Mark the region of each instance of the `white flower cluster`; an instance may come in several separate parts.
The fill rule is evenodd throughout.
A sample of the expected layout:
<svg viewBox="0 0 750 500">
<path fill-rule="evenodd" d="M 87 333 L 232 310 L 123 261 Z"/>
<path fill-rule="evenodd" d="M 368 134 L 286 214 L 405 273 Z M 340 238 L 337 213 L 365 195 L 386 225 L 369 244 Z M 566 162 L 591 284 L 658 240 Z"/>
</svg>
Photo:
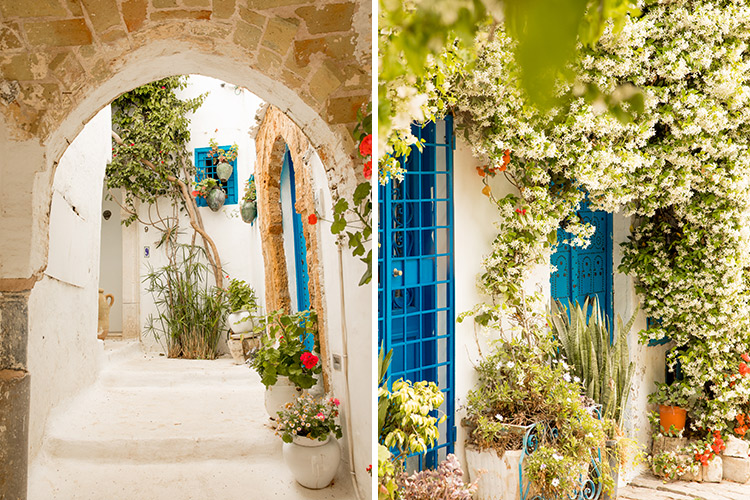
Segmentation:
<svg viewBox="0 0 750 500">
<path fill-rule="evenodd" d="M 511 158 L 506 171 L 517 184 L 522 197 L 499 200 L 500 231 L 479 282 L 486 294 L 506 300 L 520 289 L 530 267 L 544 258 L 540 248 L 549 241 L 563 219 L 569 222 L 585 191 L 593 208 L 639 216 L 639 223 L 624 248 L 622 271 L 635 275 L 646 313 L 658 322 L 644 334 L 644 340 L 668 335 L 683 350 L 682 365 L 695 426 L 706 428 L 724 428 L 750 400 L 745 385 L 729 383 L 728 375 L 737 372 L 739 356 L 750 349 L 750 7 L 745 1 L 680 1 L 643 4 L 643 15 L 629 20 L 618 35 L 608 30 L 594 49 L 580 49 L 580 58 L 572 64 L 578 79 L 558 85 L 559 106 L 542 113 L 528 104 L 518 80 L 519 70 L 513 58 L 514 41 L 500 28 L 485 46 L 471 74 L 456 82 L 457 120 L 465 129 L 476 154 L 489 156 L 492 168 L 502 166 L 508 150 Z M 642 111 L 632 107 L 631 101 L 622 101 L 622 109 L 630 112 L 632 120 L 620 120 L 598 99 L 592 99 L 584 90 L 594 88 L 609 96 L 620 95 L 629 84 L 641 90 L 644 102 Z M 585 245 L 592 229 L 576 222 L 565 228 L 573 237 L 571 244 Z"/>
</svg>

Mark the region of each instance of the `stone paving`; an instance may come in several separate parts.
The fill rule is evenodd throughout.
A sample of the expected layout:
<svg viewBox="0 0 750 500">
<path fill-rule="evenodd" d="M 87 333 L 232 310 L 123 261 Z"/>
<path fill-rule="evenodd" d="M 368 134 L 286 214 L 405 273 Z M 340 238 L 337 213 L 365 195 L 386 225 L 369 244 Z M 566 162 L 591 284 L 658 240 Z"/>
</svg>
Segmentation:
<svg viewBox="0 0 750 500">
<path fill-rule="evenodd" d="M 636 478 L 625 487 L 619 488 L 617 499 L 622 500 L 745 500 L 750 500 L 750 483 L 743 484 L 727 481 L 719 483 L 705 483 L 678 481 L 666 483 L 648 472 Z"/>
<path fill-rule="evenodd" d="M 353 500 L 357 497 L 343 459 L 333 486 L 320 490 L 309 490 L 296 483 L 282 460 L 282 442 L 274 433 L 264 406 L 264 390 L 256 373 L 225 358 L 212 361 L 171 359 L 143 353 L 137 343 L 107 343 L 109 359 L 95 385 L 81 394 L 48 421 L 42 452 L 32 465 L 29 476 L 28 500 L 244 500 L 253 499 L 322 500 Z"/>
</svg>

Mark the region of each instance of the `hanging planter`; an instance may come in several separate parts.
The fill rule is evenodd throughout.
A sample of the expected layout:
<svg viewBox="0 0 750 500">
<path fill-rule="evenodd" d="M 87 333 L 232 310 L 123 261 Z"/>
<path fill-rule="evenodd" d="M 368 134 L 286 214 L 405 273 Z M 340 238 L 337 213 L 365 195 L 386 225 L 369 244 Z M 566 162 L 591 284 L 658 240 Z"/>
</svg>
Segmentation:
<svg viewBox="0 0 750 500">
<path fill-rule="evenodd" d="M 257 202 L 254 200 L 244 200 L 240 208 L 240 212 L 242 220 L 246 223 L 252 224 L 257 217 Z"/>
<path fill-rule="evenodd" d="M 206 199 L 206 203 L 211 210 L 215 212 L 221 209 L 225 202 L 226 198 L 226 193 L 222 189 L 217 187 L 213 189 L 207 194 Z"/>
<path fill-rule="evenodd" d="M 231 176 L 233 172 L 233 167 L 230 163 L 224 162 L 219 162 L 216 168 L 217 175 L 222 182 L 226 182 Z"/>
</svg>

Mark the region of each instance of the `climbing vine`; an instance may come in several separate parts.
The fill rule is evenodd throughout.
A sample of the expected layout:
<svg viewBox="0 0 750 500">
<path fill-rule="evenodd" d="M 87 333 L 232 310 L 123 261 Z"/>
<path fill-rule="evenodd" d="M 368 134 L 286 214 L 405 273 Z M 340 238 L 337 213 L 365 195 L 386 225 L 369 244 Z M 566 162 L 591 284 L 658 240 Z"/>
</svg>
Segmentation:
<svg viewBox="0 0 750 500">
<path fill-rule="evenodd" d="M 750 110 L 750 67 L 746 63 L 750 38 L 750 7 L 739 1 L 683 1 L 675 2 L 642 2 L 642 13 L 628 17 L 617 35 L 609 25 L 595 47 L 582 47 L 570 67 L 576 78 L 559 80 L 556 89 L 557 105 L 545 110 L 530 105 L 526 90 L 518 84 L 520 69 L 515 57 L 515 40 L 501 27 L 480 41 L 481 50 L 472 72 L 457 76 L 451 83 L 457 100 L 455 117 L 477 155 L 489 158 L 489 163 L 477 171 L 486 180 L 484 193 L 498 206 L 500 231 L 485 262 L 479 285 L 490 299 L 474 311 L 479 322 L 489 322 L 500 316 L 502 304 L 519 305 L 524 300 L 523 283 L 533 265 L 545 261 L 544 249 L 556 246 L 556 231 L 561 222 L 576 244 L 585 244 L 592 231 L 575 214 L 586 192 L 592 208 L 634 216 L 632 235 L 624 245 L 620 271 L 634 275 L 645 313 L 655 321 L 641 335 L 642 341 L 669 336 L 676 346 L 667 362 L 680 359 L 685 379 L 672 388 L 687 400 L 695 431 L 730 430 L 750 399 L 750 382 L 738 367 L 750 344 L 750 234 L 747 208 L 750 201 Z M 503 175 L 517 187 L 518 193 L 497 199 L 492 192 L 492 176 Z M 594 86 L 609 97 L 591 99 L 586 90 Z"/>
</svg>

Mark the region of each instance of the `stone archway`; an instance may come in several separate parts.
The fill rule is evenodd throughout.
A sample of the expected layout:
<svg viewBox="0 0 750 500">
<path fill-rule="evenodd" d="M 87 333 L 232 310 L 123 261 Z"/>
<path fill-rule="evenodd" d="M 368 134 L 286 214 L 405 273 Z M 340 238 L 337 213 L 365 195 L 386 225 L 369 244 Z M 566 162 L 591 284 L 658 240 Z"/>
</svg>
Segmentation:
<svg viewBox="0 0 750 500">
<path fill-rule="evenodd" d="M 302 130 L 323 159 L 333 196 L 348 192 L 356 183 L 352 160 L 356 150 L 349 134 L 356 120 L 356 110 L 369 99 L 371 84 L 371 4 L 367 2 L 288 0 L 50 0 L 33 2 L 0 0 L 0 152 L 0 330 L 0 449 L 0 477 L 10 479 L 0 483 L 0 497 L 25 498 L 30 375 L 27 368 L 28 296 L 46 268 L 51 188 L 56 164 L 66 147 L 95 113 L 121 93 L 144 83 L 175 74 L 200 73 L 246 87 L 279 109 Z"/>
<path fill-rule="evenodd" d="M 295 168 L 296 211 L 302 215 L 306 245 L 309 279 L 309 291 L 312 308 L 318 311 L 321 357 L 327 360 L 329 353 L 325 309 L 324 292 L 321 281 L 321 263 L 317 231 L 307 220 L 307 215 L 315 213 L 315 199 L 311 183 L 312 175 L 308 159 L 313 150 L 312 146 L 300 129 L 275 106 L 270 106 L 261 120 L 256 137 L 256 181 L 261 187 L 259 194 L 260 228 L 266 280 L 266 303 L 269 308 L 289 310 L 291 302 L 286 258 L 285 254 L 280 199 L 280 180 L 284 154 L 288 146 Z M 326 363 L 324 367 L 324 381 L 329 385 L 330 370 Z"/>
</svg>

